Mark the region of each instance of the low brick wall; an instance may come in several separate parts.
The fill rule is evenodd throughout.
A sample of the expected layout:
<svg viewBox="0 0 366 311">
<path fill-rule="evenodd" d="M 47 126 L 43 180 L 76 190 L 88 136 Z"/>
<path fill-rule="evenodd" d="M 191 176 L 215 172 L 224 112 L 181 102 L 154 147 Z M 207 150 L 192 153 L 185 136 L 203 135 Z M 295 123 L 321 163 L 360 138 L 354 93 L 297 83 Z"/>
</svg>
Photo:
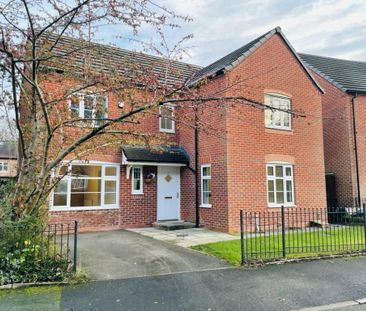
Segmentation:
<svg viewBox="0 0 366 311">
<path fill-rule="evenodd" d="M 78 226 L 81 231 L 98 231 L 118 229 L 120 228 L 120 218 L 119 209 L 112 209 L 108 210 L 102 210 L 68 211 L 49 211 L 49 223 L 70 223 L 78 220 Z"/>
</svg>

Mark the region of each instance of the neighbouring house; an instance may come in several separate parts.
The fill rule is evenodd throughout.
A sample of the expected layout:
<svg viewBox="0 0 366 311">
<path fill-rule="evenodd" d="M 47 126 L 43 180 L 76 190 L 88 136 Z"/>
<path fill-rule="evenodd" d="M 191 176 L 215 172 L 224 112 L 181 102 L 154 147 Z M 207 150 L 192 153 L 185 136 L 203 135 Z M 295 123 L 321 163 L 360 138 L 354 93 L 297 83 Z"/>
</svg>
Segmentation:
<svg viewBox="0 0 366 311">
<path fill-rule="evenodd" d="M 16 177 L 17 173 L 17 149 L 16 142 L 8 141 L 1 141 L 0 144 L 0 178 L 3 178 Z"/>
<path fill-rule="evenodd" d="M 366 62 L 353 61 L 305 54 L 300 54 L 301 58 L 311 70 L 314 76 L 326 92 L 322 97 L 323 115 L 323 127 L 325 166 L 327 182 L 327 198 L 329 206 L 343 206 L 356 204 L 360 205 L 366 196 L 366 159 L 364 155 L 366 151 L 366 128 L 364 118 L 366 114 Z"/>
<path fill-rule="evenodd" d="M 326 208 L 324 169 L 322 108 L 322 89 L 297 54 L 280 29 L 276 28 L 252 41 L 208 66 L 203 68 L 178 62 L 171 63 L 181 72 L 179 79 L 190 79 L 190 87 L 197 88 L 200 94 L 218 94 L 224 97 L 240 96 L 251 99 L 252 104 L 224 103 L 219 112 L 217 106 L 209 101 L 199 106 L 199 115 L 209 127 L 214 128 L 215 135 L 199 129 L 197 136 L 193 128 L 185 124 L 179 124 L 177 116 L 180 112 L 171 105 L 163 107 L 161 112 L 144 120 L 140 126 L 148 133 L 164 133 L 172 144 L 159 147 L 159 152 L 139 146 L 127 144 L 98 150 L 86 156 L 87 162 L 75 161 L 70 166 L 71 174 L 66 176 L 54 192 L 50 201 L 49 219 L 53 222 L 65 222 L 77 220 L 83 230 L 98 230 L 137 226 L 148 226 L 157 221 L 172 219 L 195 221 L 197 213 L 196 198 L 195 194 L 198 189 L 200 224 L 214 229 L 231 232 L 239 230 L 239 211 L 276 211 L 283 205 L 289 208 Z M 88 57 L 87 62 L 96 70 L 104 71 L 112 59 L 113 68 L 119 68 L 125 58 L 133 58 L 144 64 L 154 64 L 157 72 L 164 69 L 165 59 L 98 44 L 92 44 L 98 52 L 98 58 Z M 80 92 L 77 99 L 71 98 L 64 103 L 71 113 L 83 116 L 89 112 L 90 101 L 104 105 L 108 117 L 114 117 L 118 115 L 121 104 L 115 94 L 105 94 L 100 98 Z M 60 70 L 53 70 L 44 85 L 50 92 L 63 94 L 66 88 L 73 88 L 74 80 Z M 55 50 L 60 53 L 67 53 L 68 47 L 78 44 L 73 38 L 62 38 Z M 81 64 L 85 63 L 85 55 L 81 53 L 76 58 Z M 194 171 L 196 155 L 198 171 Z M 177 77 L 168 75 L 173 82 Z M 197 173 L 200 182 L 195 183 Z"/>
</svg>

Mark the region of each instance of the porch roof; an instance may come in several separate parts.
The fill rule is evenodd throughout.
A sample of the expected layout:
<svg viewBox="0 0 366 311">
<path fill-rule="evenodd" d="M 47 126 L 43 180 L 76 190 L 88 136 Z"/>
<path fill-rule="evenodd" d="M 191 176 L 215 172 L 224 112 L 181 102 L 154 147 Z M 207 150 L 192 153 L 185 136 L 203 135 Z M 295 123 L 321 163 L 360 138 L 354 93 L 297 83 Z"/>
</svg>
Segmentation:
<svg viewBox="0 0 366 311">
<path fill-rule="evenodd" d="M 188 154 L 184 148 L 176 146 L 161 146 L 153 148 L 147 148 L 143 146 L 123 146 L 122 148 L 125 162 L 127 162 L 123 164 L 130 164 L 138 162 L 147 163 L 159 163 L 174 164 L 172 163 L 180 164 L 184 164 L 188 165 L 190 160 Z"/>
</svg>

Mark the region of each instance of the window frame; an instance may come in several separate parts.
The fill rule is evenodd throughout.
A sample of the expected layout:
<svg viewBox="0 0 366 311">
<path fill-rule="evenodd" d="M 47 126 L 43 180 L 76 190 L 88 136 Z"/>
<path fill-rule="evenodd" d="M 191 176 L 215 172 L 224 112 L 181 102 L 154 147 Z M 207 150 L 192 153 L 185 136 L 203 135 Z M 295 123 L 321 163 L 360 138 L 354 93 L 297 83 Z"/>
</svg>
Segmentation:
<svg viewBox="0 0 366 311">
<path fill-rule="evenodd" d="M 294 183 L 295 185 L 294 170 L 294 165 L 290 163 L 278 162 L 271 162 L 266 164 L 265 168 L 266 170 L 266 189 L 267 203 L 268 207 L 273 208 L 277 208 L 282 206 L 287 207 L 296 207 L 295 192 L 295 188 Z M 276 182 L 277 179 L 283 179 L 284 199 L 284 203 L 277 203 L 277 199 Z M 275 202 L 270 202 L 269 197 L 269 181 L 273 181 L 273 189 Z M 287 181 L 291 181 L 291 187 L 292 201 L 287 201 Z M 282 178 L 276 177 L 276 166 L 282 166 Z M 273 166 L 273 176 L 268 175 L 268 168 Z M 286 168 L 291 168 L 291 176 L 286 176 Z"/>
<path fill-rule="evenodd" d="M 168 103 L 159 107 L 159 130 L 160 132 L 169 133 L 175 133 L 175 118 L 174 120 L 175 113 L 175 109 L 174 105 Z M 165 117 L 162 117 L 162 108 L 166 108 L 170 109 L 172 113 L 171 117 L 172 127 L 171 129 L 163 128 L 162 125 L 162 120 L 165 119 L 169 119 Z"/>
<path fill-rule="evenodd" d="M 209 197 L 211 197 L 211 200 L 212 200 L 212 167 L 211 164 L 202 164 L 201 167 L 201 203 L 200 207 L 209 208 L 211 208 L 212 207 L 212 201 L 211 201 L 211 203 L 204 203 L 203 201 L 204 195 L 203 188 L 203 184 L 205 180 L 209 180 L 211 185 L 211 189 L 209 193 L 210 193 Z M 210 175 L 208 176 L 204 176 L 203 173 L 204 168 L 208 168 L 209 167 L 210 169 Z"/>
<path fill-rule="evenodd" d="M 135 195 L 139 195 L 143 194 L 143 166 L 133 166 L 131 169 L 131 193 Z M 134 188 L 135 182 L 135 177 L 134 170 L 136 169 L 140 169 L 140 177 L 139 175 L 140 181 L 140 189 L 136 189 Z"/>
<path fill-rule="evenodd" d="M 67 166 L 68 172 L 61 180 L 65 179 L 67 183 L 66 200 L 66 205 L 54 206 L 54 197 L 55 191 L 53 190 L 50 198 L 49 211 L 73 211 L 94 210 L 98 210 L 119 209 L 119 205 L 120 181 L 120 165 L 116 163 L 93 161 L 86 163 L 82 161 L 74 161 L 71 163 L 64 164 L 62 165 Z M 71 196 L 72 192 L 71 187 L 71 182 L 76 179 L 101 179 L 101 202 L 100 206 L 83 206 L 71 207 Z M 85 177 L 74 177 L 70 176 L 73 165 L 80 166 L 101 166 L 101 177 L 91 177 L 93 176 Z M 111 193 L 105 191 L 105 181 L 116 181 L 116 202 L 113 204 L 105 204 L 105 193 Z M 114 167 L 116 170 L 116 176 L 109 176 L 105 174 L 107 167 Z"/>
<path fill-rule="evenodd" d="M 273 110 L 269 108 L 264 109 L 264 120 L 265 128 L 279 130 L 292 131 L 292 116 L 290 112 L 291 112 L 292 106 L 292 101 L 291 97 L 286 96 L 279 94 L 270 93 L 266 93 L 264 97 L 265 101 L 265 105 L 273 107 L 272 100 L 274 98 L 281 100 L 288 100 L 289 102 L 289 112 L 281 111 L 279 111 L 281 120 L 281 125 L 276 125 L 274 122 L 274 118 L 272 117 L 271 119 L 272 121 L 270 125 L 267 125 L 266 118 L 267 113 L 271 113 L 272 116 L 277 110 Z M 288 114 L 289 118 L 289 125 L 287 126 L 284 125 L 284 118 L 285 114 Z"/>
<path fill-rule="evenodd" d="M 9 162 L 5 161 L 0 161 L 0 172 L 7 173 L 5 172 L 9 172 Z"/>
<path fill-rule="evenodd" d="M 79 97 L 79 107 L 78 116 L 81 120 L 85 118 L 85 102 L 84 98 L 88 96 L 93 97 L 93 101 L 92 116 L 93 121 L 90 121 L 91 122 L 90 126 L 95 127 L 101 125 L 101 121 L 95 120 L 97 111 L 96 107 L 97 105 L 97 97 L 103 97 L 105 101 L 105 110 L 103 119 L 104 118 L 108 118 L 109 99 L 107 95 L 92 94 L 82 93 L 77 93 L 70 96 L 68 101 L 69 103 L 69 110 L 71 114 L 73 113 L 71 108 L 72 102 L 72 97 L 74 96 Z M 83 122 L 85 126 L 90 125 L 86 122 L 90 122 L 88 121 L 81 121 Z"/>
</svg>

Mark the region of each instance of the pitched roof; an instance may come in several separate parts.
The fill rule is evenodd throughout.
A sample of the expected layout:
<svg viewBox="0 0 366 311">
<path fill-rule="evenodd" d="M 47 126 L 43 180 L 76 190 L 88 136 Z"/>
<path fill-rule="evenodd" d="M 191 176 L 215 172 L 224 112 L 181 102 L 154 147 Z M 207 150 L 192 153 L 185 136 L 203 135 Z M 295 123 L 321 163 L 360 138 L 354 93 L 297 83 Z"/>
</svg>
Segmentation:
<svg viewBox="0 0 366 311">
<path fill-rule="evenodd" d="M 299 54 L 299 55 L 303 61 L 307 64 L 307 66 L 344 91 L 354 93 L 354 92 L 361 93 L 366 93 L 366 62 L 354 61 L 340 59 L 306 54 Z"/>
<path fill-rule="evenodd" d="M 211 77 L 225 72 L 231 69 L 237 65 L 246 58 L 264 43 L 269 40 L 272 36 L 276 34 L 280 35 L 283 40 L 296 58 L 314 85 L 323 93 L 324 91 L 308 70 L 305 65 L 299 57 L 296 52 L 287 39 L 284 35 L 280 27 L 277 27 L 262 35 L 243 46 L 236 50 L 223 57 L 215 62 L 205 67 L 200 70 L 195 74 L 189 84 L 194 84 L 205 78 Z"/>
<path fill-rule="evenodd" d="M 7 142 L 1 141 L 0 144 L 0 159 L 17 159 L 17 149 L 16 142 Z"/>
<path fill-rule="evenodd" d="M 128 162 L 146 162 L 169 163 L 176 163 L 189 164 L 189 156 L 187 152 L 181 147 L 175 147 L 161 146 L 154 149 L 148 149 L 144 147 L 140 146 L 124 146 L 122 148 Z"/>
<path fill-rule="evenodd" d="M 60 56 L 52 59 L 55 60 L 60 59 L 60 61 L 54 69 L 64 70 L 62 67 L 66 57 L 69 65 L 77 71 L 88 66 L 92 71 L 100 73 L 108 73 L 117 71 L 120 75 L 125 76 L 128 65 L 134 70 L 149 69 L 153 74 L 157 75 L 160 83 L 164 83 L 166 78 L 167 85 L 174 85 L 190 78 L 198 70 L 202 67 L 182 62 L 169 60 L 165 58 L 115 47 L 87 41 L 66 36 L 62 36 L 52 52 L 54 56 Z M 43 42 L 50 45 L 58 39 L 57 35 L 53 33 L 48 33 Z M 52 68 L 52 64 L 48 66 Z"/>
</svg>

